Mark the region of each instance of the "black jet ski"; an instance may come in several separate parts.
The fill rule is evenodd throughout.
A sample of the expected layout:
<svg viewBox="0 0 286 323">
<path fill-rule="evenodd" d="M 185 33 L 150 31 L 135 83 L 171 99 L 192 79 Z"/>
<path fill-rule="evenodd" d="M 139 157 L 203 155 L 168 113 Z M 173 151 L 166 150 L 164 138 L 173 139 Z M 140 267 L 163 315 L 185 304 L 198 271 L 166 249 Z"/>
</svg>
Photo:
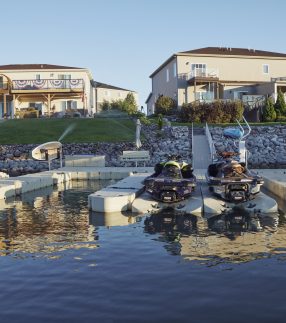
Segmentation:
<svg viewBox="0 0 286 323">
<path fill-rule="evenodd" d="M 191 195 L 195 188 L 196 184 L 196 178 L 193 172 L 192 165 L 185 162 L 181 161 L 181 156 L 177 155 L 168 155 L 166 161 L 156 164 L 154 170 L 156 171 L 152 175 L 146 178 L 144 182 L 146 190 L 155 200 L 167 203 L 171 203 L 183 201 Z"/>
<path fill-rule="evenodd" d="M 218 154 L 220 158 L 216 163 L 209 165 L 206 176 L 207 182 L 211 191 L 218 196 L 226 201 L 233 203 L 238 203 L 245 202 L 254 198 L 254 196 L 260 192 L 260 188 L 264 181 L 260 176 L 248 170 L 245 163 L 237 161 L 234 157 L 240 154 L 233 152 L 222 152 Z"/>
</svg>

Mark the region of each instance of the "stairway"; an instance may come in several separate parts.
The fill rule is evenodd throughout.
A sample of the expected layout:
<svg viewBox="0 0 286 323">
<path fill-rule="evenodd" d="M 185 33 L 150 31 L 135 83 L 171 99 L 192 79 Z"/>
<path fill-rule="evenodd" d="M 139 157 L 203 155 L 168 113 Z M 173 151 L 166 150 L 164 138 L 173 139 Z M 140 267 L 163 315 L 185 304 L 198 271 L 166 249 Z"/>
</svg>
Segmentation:
<svg viewBox="0 0 286 323">
<path fill-rule="evenodd" d="M 206 170 L 209 165 L 210 163 L 211 165 L 211 156 L 208 141 L 206 136 L 204 132 L 204 128 L 193 128 L 193 135 L 194 133 L 193 143 L 194 147 L 193 148 L 193 165 L 194 169 L 202 169 Z"/>
</svg>

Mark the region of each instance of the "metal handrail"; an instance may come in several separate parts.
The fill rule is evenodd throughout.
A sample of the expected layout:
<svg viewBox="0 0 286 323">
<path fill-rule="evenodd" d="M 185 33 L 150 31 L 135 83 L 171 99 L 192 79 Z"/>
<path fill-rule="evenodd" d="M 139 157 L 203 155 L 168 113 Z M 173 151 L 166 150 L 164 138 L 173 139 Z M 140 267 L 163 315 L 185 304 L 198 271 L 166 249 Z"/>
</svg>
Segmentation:
<svg viewBox="0 0 286 323">
<path fill-rule="evenodd" d="M 214 143 L 212 139 L 212 138 L 207 122 L 205 128 L 205 133 L 207 137 L 208 142 L 210 150 L 211 158 L 212 162 L 214 159 L 214 158 L 217 154 Z"/>
<path fill-rule="evenodd" d="M 193 128 L 193 124 L 192 122 L 192 127 L 191 136 L 192 134 L 191 143 L 192 147 L 191 151 L 192 159 L 192 166 L 194 169 L 194 135 Z"/>
</svg>

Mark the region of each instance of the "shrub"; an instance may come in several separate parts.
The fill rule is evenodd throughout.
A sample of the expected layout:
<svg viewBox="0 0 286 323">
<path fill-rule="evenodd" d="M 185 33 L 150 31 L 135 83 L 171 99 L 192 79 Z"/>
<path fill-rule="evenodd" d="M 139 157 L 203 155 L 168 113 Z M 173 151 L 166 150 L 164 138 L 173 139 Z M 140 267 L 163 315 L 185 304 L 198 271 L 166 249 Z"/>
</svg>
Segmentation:
<svg viewBox="0 0 286 323">
<path fill-rule="evenodd" d="M 275 121 L 275 120 L 277 116 L 273 103 L 271 98 L 267 98 L 266 101 L 265 106 L 263 110 L 262 117 L 263 121 L 269 122 L 271 121 Z"/>
<path fill-rule="evenodd" d="M 108 101 L 104 100 L 103 101 L 101 104 L 101 109 L 104 111 L 106 111 L 110 109 L 110 103 Z"/>
<path fill-rule="evenodd" d="M 281 116 L 286 116 L 286 105 L 284 97 L 284 95 L 281 90 L 280 88 L 278 91 L 278 94 L 276 102 L 274 106 L 276 113 L 277 118 Z"/>
<path fill-rule="evenodd" d="M 179 112 L 179 116 L 182 122 L 186 122 L 205 123 L 203 122 L 214 123 L 227 123 L 234 122 L 241 119 L 244 111 L 241 101 L 230 101 L 226 102 L 217 100 L 209 103 L 204 102 L 202 103 L 196 103 L 184 104 Z"/>
<path fill-rule="evenodd" d="M 145 116 L 141 116 L 139 119 L 141 123 L 141 124 L 146 125 L 150 125 L 151 123 L 151 121 L 144 115 Z"/>
<path fill-rule="evenodd" d="M 162 130 L 163 126 L 163 121 L 162 114 L 159 114 L 158 117 L 158 121 L 157 122 L 159 130 Z"/>
<path fill-rule="evenodd" d="M 122 107 L 123 101 L 119 99 L 120 100 L 113 100 L 110 104 L 110 108 L 114 110 L 122 110 Z"/>
<path fill-rule="evenodd" d="M 155 103 L 155 113 L 156 115 L 160 114 L 165 115 L 169 115 L 173 114 L 175 109 L 177 105 L 175 100 L 170 97 L 161 95 L 162 96 L 159 96 Z"/>
</svg>

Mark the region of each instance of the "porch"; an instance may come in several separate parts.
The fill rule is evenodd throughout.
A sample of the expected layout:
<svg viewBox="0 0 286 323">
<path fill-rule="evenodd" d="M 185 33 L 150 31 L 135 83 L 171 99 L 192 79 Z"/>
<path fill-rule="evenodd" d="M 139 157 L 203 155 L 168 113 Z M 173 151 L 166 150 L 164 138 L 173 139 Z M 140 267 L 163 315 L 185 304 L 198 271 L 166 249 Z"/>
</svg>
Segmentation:
<svg viewBox="0 0 286 323">
<path fill-rule="evenodd" d="M 22 117 L 28 113 L 37 117 L 42 116 L 50 117 L 56 112 L 63 112 L 69 109 L 76 110 L 80 107 L 80 109 L 85 115 L 86 99 L 84 81 L 83 79 L 32 79 L 28 80 L 15 80 L 8 82 L 0 82 L 0 117 Z"/>
</svg>

